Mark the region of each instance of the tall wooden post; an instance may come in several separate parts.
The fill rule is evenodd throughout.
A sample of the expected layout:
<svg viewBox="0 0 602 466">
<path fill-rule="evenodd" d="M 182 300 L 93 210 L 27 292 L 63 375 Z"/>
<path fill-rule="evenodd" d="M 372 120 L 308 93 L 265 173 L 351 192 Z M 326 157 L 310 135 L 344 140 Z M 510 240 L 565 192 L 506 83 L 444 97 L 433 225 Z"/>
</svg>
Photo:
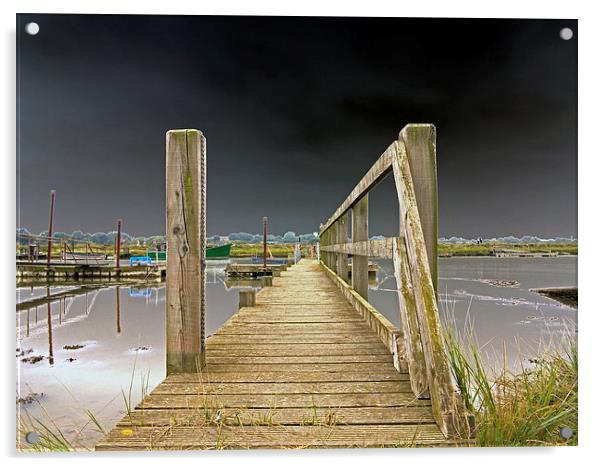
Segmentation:
<svg viewBox="0 0 602 466">
<path fill-rule="evenodd" d="M 352 209 L 352 242 L 363 241 L 368 241 L 368 194 L 367 194 L 355 204 Z M 360 294 L 363 298 L 368 299 L 368 264 L 369 258 L 365 256 L 352 255 L 352 286 L 354 290 Z"/>
<path fill-rule="evenodd" d="M 348 214 L 346 213 L 339 218 L 335 223 L 336 227 L 336 243 L 342 244 L 347 242 L 348 230 L 347 222 Z M 337 253 L 336 256 L 337 269 L 337 273 L 339 277 L 346 281 L 348 280 L 348 274 L 347 253 Z"/>
<path fill-rule="evenodd" d="M 426 246 L 430 272 L 434 288 L 436 293 L 438 286 L 438 255 L 437 251 L 438 229 L 438 200 L 436 154 L 436 127 L 431 124 L 409 124 L 403 128 L 398 137 L 405 146 L 411 173 L 421 225 Z"/>
<path fill-rule="evenodd" d="M 263 265 L 264 269 L 267 269 L 267 227 L 268 217 L 263 217 Z"/>
<path fill-rule="evenodd" d="M 116 263 L 116 270 L 119 270 L 120 264 L 120 254 L 121 236 L 121 232 L 122 220 L 118 218 L 117 223 L 117 231 L 115 247 Z"/>
<path fill-rule="evenodd" d="M 204 135 L 198 130 L 169 130 L 166 135 L 166 210 L 167 265 L 166 276 L 166 349 L 167 373 L 188 372 L 196 372 L 204 366 L 205 329 L 204 313 L 205 309 L 206 187 L 206 147 Z"/>
<path fill-rule="evenodd" d="M 48 239 L 47 246 L 48 244 L 47 261 L 47 267 L 50 268 L 52 248 L 53 223 L 54 212 L 56 192 L 55 190 L 50 190 L 50 205 L 49 220 L 48 235 Z"/>
</svg>

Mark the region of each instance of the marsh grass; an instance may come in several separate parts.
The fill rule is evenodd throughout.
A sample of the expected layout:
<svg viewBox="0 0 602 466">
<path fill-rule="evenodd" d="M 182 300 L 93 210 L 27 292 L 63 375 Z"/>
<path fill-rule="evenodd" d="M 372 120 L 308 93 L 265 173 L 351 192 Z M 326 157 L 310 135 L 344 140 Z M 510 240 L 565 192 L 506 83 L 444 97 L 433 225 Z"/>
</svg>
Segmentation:
<svg viewBox="0 0 602 466">
<path fill-rule="evenodd" d="M 577 445 L 578 379 L 578 354 L 575 334 L 567 329 L 560 343 L 541 346 L 537 357 L 529 359 L 529 363 L 520 363 L 517 370 L 508 369 L 505 351 L 502 357 L 503 364 L 501 368 L 494 368 L 486 362 L 484 348 L 476 342 L 472 325 L 467 323 L 462 333 L 457 328 L 448 314 L 444 337 L 451 369 L 466 407 L 475 414 L 477 433 L 477 446 Z M 568 440 L 561 437 L 559 430 L 568 426 L 574 433 Z"/>
</svg>

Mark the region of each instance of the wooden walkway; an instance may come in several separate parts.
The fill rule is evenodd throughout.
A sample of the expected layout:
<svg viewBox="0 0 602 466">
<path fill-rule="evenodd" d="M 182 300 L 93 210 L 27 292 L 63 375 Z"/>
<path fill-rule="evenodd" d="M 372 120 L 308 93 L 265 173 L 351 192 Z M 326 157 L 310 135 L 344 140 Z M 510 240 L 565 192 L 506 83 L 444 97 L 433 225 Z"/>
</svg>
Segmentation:
<svg viewBox="0 0 602 466">
<path fill-rule="evenodd" d="M 206 341 L 207 368 L 200 374 L 176 374 L 168 377 L 108 434 L 96 450 L 157 449 L 274 448 L 447 446 L 460 444 L 444 437 L 435 422 L 429 400 L 414 398 L 407 373 L 400 373 L 394 367 L 391 353 L 315 261 L 303 260 L 274 279 L 273 286 L 264 288 L 257 296 L 256 306 L 241 309 L 215 334 Z"/>
</svg>

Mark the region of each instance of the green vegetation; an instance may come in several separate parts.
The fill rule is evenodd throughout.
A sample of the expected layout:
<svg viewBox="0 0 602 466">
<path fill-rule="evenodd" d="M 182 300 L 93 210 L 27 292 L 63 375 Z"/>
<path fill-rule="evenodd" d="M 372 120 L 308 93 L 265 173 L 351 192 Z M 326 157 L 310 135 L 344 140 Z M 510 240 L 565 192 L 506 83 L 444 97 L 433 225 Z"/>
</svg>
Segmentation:
<svg viewBox="0 0 602 466">
<path fill-rule="evenodd" d="M 504 244 L 502 243 L 489 244 L 485 243 L 481 244 L 460 244 L 438 243 L 438 255 L 449 256 L 487 256 L 492 255 L 492 250 L 518 251 L 532 253 L 543 253 L 548 252 L 557 253 L 560 255 L 577 255 L 578 251 L 578 244 L 555 244 L 533 243 L 529 244 L 523 243 Z"/>
<path fill-rule="evenodd" d="M 530 367 L 522 367 L 517 373 L 512 373 L 505 367 L 496 373 L 486 367 L 482 357 L 482 350 L 471 337 L 463 338 L 450 324 L 444 334 L 452 371 L 466 406 L 475 414 L 478 446 L 527 446 L 550 445 L 577 445 L 578 382 L 577 377 L 578 368 L 577 345 L 574 337 L 568 335 L 561 345 L 550 352 L 545 352 L 539 357 L 530 359 Z M 563 427 L 572 429 L 573 435 L 567 439 L 562 438 L 560 431 Z"/>
</svg>

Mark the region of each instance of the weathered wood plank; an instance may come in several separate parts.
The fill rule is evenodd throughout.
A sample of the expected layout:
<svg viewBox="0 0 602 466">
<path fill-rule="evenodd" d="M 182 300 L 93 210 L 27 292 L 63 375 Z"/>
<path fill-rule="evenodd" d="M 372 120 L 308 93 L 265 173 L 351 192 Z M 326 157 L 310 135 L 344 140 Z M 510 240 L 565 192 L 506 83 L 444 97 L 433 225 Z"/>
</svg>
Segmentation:
<svg viewBox="0 0 602 466">
<path fill-rule="evenodd" d="M 453 445 L 465 445 L 466 441 L 454 442 L 446 440 L 437 427 L 431 424 L 420 425 L 350 425 L 340 426 L 336 425 L 284 426 L 209 426 L 202 429 L 195 427 L 172 427 L 167 431 L 162 427 L 136 427 L 133 437 L 128 430 L 125 434 L 119 430 L 113 431 L 106 441 L 98 445 L 97 449 L 102 450 L 119 449 L 119 450 L 147 448 L 156 449 L 181 449 L 268 448 L 276 446 L 283 448 L 293 448 L 308 447 L 317 448 L 354 447 L 399 447 Z"/>
<path fill-rule="evenodd" d="M 453 381 L 445 349 L 437 305 L 437 299 L 430 273 L 426 248 L 415 198 L 410 168 L 403 143 L 395 143 L 398 153 L 392 163 L 397 188 L 400 199 L 400 226 L 405 242 L 414 297 L 416 301 L 417 315 L 425 362 L 430 397 L 433 405 L 433 412 L 438 425 L 446 436 L 471 436 L 474 418 L 467 415 Z"/>
<path fill-rule="evenodd" d="M 368 241 L 368 219 L 369 195 L 367 194 L 358 201 L 352 206 L 352 244 Z M 365 254 L 361 255 L 357 253 L 352 253 L 352 288 L 367 301 L 368 297 L 368 258 Z"/>
<path fill-rule="evenodd" d="M 339 253 L 351 254 L 355 256 L 359 259 L 365 259 L 366 263 L 366 281 L 368 276 L 368 257 L 376 257 L 386 259 L 392 259 L 392 253 L 394 238 L 385 238 L 385 239 L 358 241 L 354 241 L 350 243 L 339 244 L 335 244 L 321 248 L 324 250 Z"/>
<path fill-rule="evenodd" d="M 329 408 L 281 408 L 277 409 L 267 408 L 223 408 L 220 413 L 226 425 L 285 425 L 330 424 L 343 425 L 354 424 L 358 425 L 417 424 L 434 424 L 432 412 L 430 406 L 411 407 L 377 407 Z M 208 424 L 205 410 L 177 409 L 155 409 L 151 410 L 136 410 L 119 422 L 118 427 L 123 428 L 134 426 L 170 426 L 174 425 L 203 427 Z"/>
<path fill-rule="evenodd" d="M 399 135 L 399 140 L 405 147 L 413 185 L 414 192 L 428 259 L 430 273 L 435 291 L 437 290 L 438 272 L 438 256 L 437 252 L 438 228 L 438 191 L 436 153 L 436 130 L 433 124 L 409 124 L 403 128 Z"/>
<path fill-rule="evenodd" d="M 376 363 L 372 362 L 366 363 L 361 362 L 359 363 L 310 363 L 305 364 L 301 363 L 269 364 L 263 364 L 261 369 L 270 372 L 275 372 L 279 371 L 288 372 L 302 371 L 304 372 L 308 371 L 351 372 L 358 371 L 360 372 L 372 370 L 377 371 L 395 371 L 391 363 Z M 258 369 L 257 364 L 249 364 L 242 363 L 238 364 L 207 364 L 207 373 L 226 372 L 256 372 Z"/>
<path fill-rule="evenodd" d="M 419 406 L 430 405 L 429 401 L 415 398 L 412 393 L 359 393 L 355 394 L 349 393 L 325 394 L 321 393 L 303 394 L 241 394 L 231 395 L 227 394 L 211 395 L 158 395 L 153 395 L 145 398 L 139 406 L 142 409 L 171 408 L 183 408 L 198 409 L 206 406 L 225 407 L 285 408 L 322 407 L 355 407 L 378 406 Z"/>
<path fill-rule="evenodd" d="M 304 371 L 284 372 L 280 371 L 276 372 L 265 371 L 257 372 L 219 372 L 195 374 L 174 374 L 168 378 L 170 382 L 203 383 L 224 383 L 229 382 L 262 383 L 326 382 L 330 381 L 335 382 L 347 382 L 394 381 L 409 380 L 408 374 L 389 370 L 385 371 L 373 370 L 375 371 L 341 372 L 328 372 Z"/>
<path fill-rule="evenodd" d="M 205 240 L 205 138 L 198 130 L 173 130 L 166 133 L 166 225 L 167 247 L 166 298 L 166 356 L 167 372 L 194 372 L 201 365 L 205 339 L 204 330 L 205 290 L 204 284 Z"/>
<path fill-rule="evenodd" d="M 242 344 L 236 343 L 231 345 L 225 344 L 220 345 L 216 344 L 207 345 L 206 353 L 210 356 L 271 356 L 275 354 L 282 356 L 316 356 L 327 355 L 331 356 L 344 355 L 367 355 L 371 354 L 380 355 L 389 355 L 388 350 L 380 343 L 356 343 L 323 344 L 315 343 L 309 346 L 305 343 L 293 344 L 281 344 L 276 348 L 271 344 Z"/>
<path fill-rule="evenodd" d="M 208 364 L 258 364 L 257 369 L 261 369 L 263 364 L 288 364 L 293 363 L 298 364 L 337 363 L 390 363 L 391 359 L 390 354 L 380 355 L 338 355 L 284 356 L 280 355 L 274 356 L 243 356 L 239 355 L 233 356 L 218 356 L 212 353 L 206 355 L 206 360 Z"/>
<path fill-rule="evenodd" d="M 378 382 L 317 382 L 271 383 L 167 383 L 161 384 L 152 392 L 151 396 L 166 394 L 192 395 L 205 394 L 263 394 L 267 395 L 274 394 L 327 394 L 350 393 L 411 393 L 411 387 L 407 381 L 380 381 Z"/>
</svg>

